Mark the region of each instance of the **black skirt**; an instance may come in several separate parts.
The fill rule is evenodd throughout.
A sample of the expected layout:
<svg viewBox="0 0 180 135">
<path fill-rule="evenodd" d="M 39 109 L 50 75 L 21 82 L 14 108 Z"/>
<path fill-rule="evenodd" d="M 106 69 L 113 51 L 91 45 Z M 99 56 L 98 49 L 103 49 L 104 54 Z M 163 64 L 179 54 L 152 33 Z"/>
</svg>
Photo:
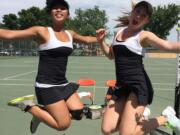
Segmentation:
<svg viewBox="0 0 180 135">
<path fill-rule="evenodd" d="M 114 93 L 114 97 L 118 98 L 122 96 L 126 96 L 128 97 L 131 92 L 134 92 L 137 96 L 138 101 L 139 105 L 145 105 L 150 104 L 152 103 L 153 95 L 153 90 L 150 79 L 144 69 L 143 60 L 143 50 L 140 51 L 142 51 L 141 54 L 138 54 L 136 50 L 136 46 L 135 48 L 132 52 L 127 46 L 131 42 L 127 42 L 127 44 L 125 44 L 123 42 L 119 42 L 119 44 L 113 46 L 113 50 L 115 58 L 116 76 L 117 83 L 116 86 Z M 139 46 L 138 42 L 137 44 L 136 45 L 137 40 L 136 38 L 135 42 L 133 38 L 133 40 L 131 40 L 136 43 L 131 45 L 135 45 Z"/>
<path fill-rule="evenodd" d="M 35 87 L 35 90 L 37 98 L 38 104 L 43 105 L 47 105 L 55 103 L 61 100 L 67 100 L 72 94 L 78 90 L 79 86 L 78 84 L 74 83 L 70 83 L 64 86 L 58 86 L 47 88 L 43 88 Z"/>
<path fill-rule="evenodd" d="M 116 84 L 116 86 L 112 94 L 112 98 L 113 100 L 117 100 L 122 97 L 128 97 L 131 92 L 134 92 L 136 95 L 138 100 L 138 104 L 140 105 L 144 105 L 145 106 L 152 103 L 154 92 L 151 82 L 146 72 L 144 70 L 143 75 L 139 76 L 134 76 L 135 79 L 132 79 L 130 76 L 121 83 Z"/>
</svg>

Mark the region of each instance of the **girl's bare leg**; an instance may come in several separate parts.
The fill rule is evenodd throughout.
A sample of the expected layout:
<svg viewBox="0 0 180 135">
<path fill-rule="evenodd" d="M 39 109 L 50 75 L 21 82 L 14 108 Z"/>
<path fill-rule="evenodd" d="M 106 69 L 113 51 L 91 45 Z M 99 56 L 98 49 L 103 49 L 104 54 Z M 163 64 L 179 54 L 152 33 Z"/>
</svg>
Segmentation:
<svg viewBox="0 0 180 135">
<path fill-rule="evenodd" d="M 108 135 L 118 130 L 117 129 L 117 128 L 119 125 L 121 114 L 124 107 L 124 104 L 126 100 L 126 98 L 123 99 L 115 101 L 111 100 L 110 100 L 103 116 L 102 125 L 102 131 L 104 135 Z"/>
<path fill-rule="evenodd" d="M 69 110 L 76 110 L 81 109 L 83 108 L 83 104 L 81 103 L 80 99 L 77 94 L 78 93 L 75 93 L 69 97 L 67 101 L 62 100 L 56 103 L 45 106 L 43 109 L 37 106 L 33 106 L 29 111 L 30 113 L 42 121 L 49 126 L 60 131 L 67 129 L 70 125 L 71 121 L 71 116 L 69 112 Z"/>
<path fill-rule="evenodd" d="M 167 119 L 163 116 L 158 117 L 153 119 L 148 120 L 144 120 L 142 116 L 143 116 L 143 111 L 144 113 L 145 106 L 142 106 L 138 105 L 137 96 L 132 92 L 129 96 L 125 105 L 122 116 L 121 122 L 119 128 L 119 133 L 122 135 L 144 135 L 144 134 L 149 132 L 160 126 L 164 125 L 167 121 Z"/>
<path fill-rule="evenodd" d="M 56 103 L 45 106 L 44 109 L 42 109 L 37 106 L 32 107 L 29 111 L 32 115 L 36 117 L 49 126 L 60 131 L 63 130 L 67 129 L 70 126 L 71 120 L 68 108 L 65 101 L 64 100 L 60 100 L 62 101 L 56 102 Z"/>
</svg>

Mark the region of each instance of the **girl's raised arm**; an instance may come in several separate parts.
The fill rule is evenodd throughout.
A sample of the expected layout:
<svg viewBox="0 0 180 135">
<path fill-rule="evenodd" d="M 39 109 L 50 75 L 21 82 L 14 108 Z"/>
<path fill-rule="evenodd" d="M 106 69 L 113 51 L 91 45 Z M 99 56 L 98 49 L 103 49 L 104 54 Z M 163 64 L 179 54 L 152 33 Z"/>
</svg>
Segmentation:
<svg viewBox="0 0 180 135">
<path fill-rule="evenodd" d="M 113 52 L 112 47 L 111 47 L 104 42 L 104 39 L 106 35 L 106 33 L 105 29 L 100 29 L 96 31 L 96 36 L 101 48 L 106 56 L 110 59 L 113 59 L 114 57 L 114 56 Z"/>
<path fill-rule="evenodd" d="M 43 36 L 42 34 L 44 27 L 36 26 L 34 26 L 27 29 L 21 30 L 12 30 L 4 29 L 0 29 L 0 39 L 10 40 L 19 39 L 36 39 Z"/>
<path fill-rule="evenodd" d="M 141 37 L 140 39 L 143 45 L 149 45 L 153 47 L 168 51 L 179 53 L 180 51 L 180 42 L 171 42 L 160 38 L 151 32 L 146 31 L 144 32 L 143 32 Z"/>
<path fill-rule="evenodd" d="M 69 31 L 71 34 L 75 42 L 85 43 L 89 44 L 90 43 L 97 43 L 98 42 L 96 37 L 90 36 L 84 36 L 80 35 L 75 32 L 71 30 L 72 31 Z"/>
</svg>

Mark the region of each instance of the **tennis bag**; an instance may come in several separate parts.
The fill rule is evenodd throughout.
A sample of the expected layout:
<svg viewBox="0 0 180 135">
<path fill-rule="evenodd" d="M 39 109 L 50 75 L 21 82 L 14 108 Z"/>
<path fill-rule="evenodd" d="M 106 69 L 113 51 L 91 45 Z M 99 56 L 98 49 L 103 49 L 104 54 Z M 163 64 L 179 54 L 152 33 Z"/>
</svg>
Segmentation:
<svg viewBox="0 0 180 135">
<path fill-rule="evenodd" d="M 86 117 L 86 118 L 94 120 L 96 119 L 100 119 L 102 116 L 104 108 L 100 105 L 92 105 L 84 108 L 84 113 Z"/>
</svg>

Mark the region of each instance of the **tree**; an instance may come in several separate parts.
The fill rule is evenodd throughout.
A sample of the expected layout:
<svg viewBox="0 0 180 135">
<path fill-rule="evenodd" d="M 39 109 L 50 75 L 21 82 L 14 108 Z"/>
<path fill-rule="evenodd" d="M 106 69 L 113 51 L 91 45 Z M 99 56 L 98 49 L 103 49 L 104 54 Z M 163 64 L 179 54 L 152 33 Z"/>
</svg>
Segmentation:
<svg viewBox="0 0 180 135">
<path fill-rule="evenodd" d="M 178 5 L 173 4 L 169 4 L 169 5 L 161 7 L 161 6 L 156 7 L 158 8 L 154 8 L 154 12 L 152 16 L 151 21 L 145 28 L 146 29 L 151 31 L 156 34 L 160 37 L 166 39 L 169 34 L 169 31 L 177 24 L 179 19 L 180 19 L 179 14 L 180 16 L 180 6 Z"/>
<path fill-rule="evenodd" d="M 169 4 L 169 5 L 161 7 L 162 6 L 154 7 L 154 11 L 150 20 L 150 23 L 145 26 L 145 29 L 151 31 L 160 37 L 166 39 L 166 38 L 169 34 L 169 31 L 177 24 L 179 19 L 180 19 L 179 14 L 180 16 L 180 6 L 178 5 L 173 4 Z M 128 24 L 129 23 L 128 18 L 130 14 L 129 12 L 124 12 L 124 15 L 119 17 L 118 17 L 117 21 L 121 21 L 120 22 L 116 27 L 120 27 Z"/>
<path fill-rule="evenodd" d="M 3 18 L 3 22 L 5 25 L 2 24 L 2 27 L 5 27 L 11 29 L 18 29 L 19 28 L 18 17 L 14 14 L 10 13 L 12 14 L 4 15 Z"/>
<path fill-rule="evenodd" d="M 108 20 L 106 14 L 107 13 L 103 10 L 100 10 L 98 6 L 95 6 L 94 8 L 82 10 L 81 8 L 77 9 L 76 9 L 75 13 L 75 17 L 69 19 L 66 23 L 66 27 L 67 29 L 71 29 L 82 35 L 90 35 L 95 36 L 96 34 L 96 30 L 100 28 L 104 28 L 107 29 L 107 28 L 106 24 Z M 90 45 L 88 46 L 81 46 L 81 44 L 77 44 L 80 45 L 85 52 L 83 53 L 86 55 L 95 55 L 96 53 L 97 48 L 99 48 L 99 46 Z"/>
<path fill-rule="evenodd" d="M 65 26 L 66 29 L 71 29 L 82 35 L 90 35 L 95 36 L 96 32 L 97 29 L 102 28 L 107 28 L 106 24 L 108 20 L 106 14 L 107 13 L 103 10 L 100 10 L 98 6 L 93 7 L 95 8 L 83 10 L 79 8 L 80 9 L 76 9 L 75 14 L 76 15 L 72 18 L 70 18 L 66 21 Z M 32 26 L 38 25 L 45 26 L 50 26 L 51 24 L 50 17 L 47 13 L 45 7 L 44 9 L 40 9 L 37 7 L 32 7 L 28 9 L 24 9 L 18 12 L 18 16 L 14 15 L 15 14 L 9 15 L 5 15 L 3 19 L 3 26 L 8 28 L 11 29 L 23 29 L 28 28 Z M 27 42 L 27 44 L 31 44 L 32 41 L 25 40 L 24 42 Z M 95 46 L 87 46 L 90 47 L 92 49 L 96 49 Z"/>
<path fill-rule="evenodd" d="M 20 28 L 23 29 L 33 26 L 37 25 L 46 26 L 49 24 L 50 24 L 50 20 L 48 15 L 45 10 L 46 9 L 40 9 L 37 7 L 32 7 L 26 10 L 24 10 L 24 9 L 19 12 L 18 11 L 19 19 L 18 17 Z"/>
<path fill-rule="evenodd" d="M 83 35 L 95 35 L 96 30 L 99 28 L 107 28 L 106 24 L 108 20 L 106 14 L 107 13 L 103 10 L 100 10 L 98 6 L 93 7 L 95 8 L 83 10 L 81 8 L 77 9 L 76 9 L 75 13 L 76 15 L 75 17 L 70 19 L 68 25 L 65 25 L 68 27 L 74 30 Z"/>
<path fill-rule="evenodd" d="M 95 31 L 99 28 L 107 28 L 106 24 L 108 20 L 106 14 L 107 13 L 103 10 L 100 10 L 98 6 L 93 7 L 95 8 L 83 10 L 81 9 L 80 8 L 75 11 L 75 17 L 71 18 L 70 17 L 68 21 L 66 21 L 65 26 L 68 29 L 72 29 L 80 34 L 85 35 L 95 35 Z M 22 10 L 18 12 L 18 16 L 17 16 L 14 14 L 4 15 L 3 20 L 3 25 L 8 28 L 11 29 L 24 29 L 33 26 L 37 25 L 46 26 L 50 26 L 51 24 L 50 17 L 47 13 L 45 7 L 44 9 L 40 9 L 37 7 L 32 7 L 28 9 L 22 9 Z"/>
</svg>

